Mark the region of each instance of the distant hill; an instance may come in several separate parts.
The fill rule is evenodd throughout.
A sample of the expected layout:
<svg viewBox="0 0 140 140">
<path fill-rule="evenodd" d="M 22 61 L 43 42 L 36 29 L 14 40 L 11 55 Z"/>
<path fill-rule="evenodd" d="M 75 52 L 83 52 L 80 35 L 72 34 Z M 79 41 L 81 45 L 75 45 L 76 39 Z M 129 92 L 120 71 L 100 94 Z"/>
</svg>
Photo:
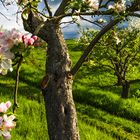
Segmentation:
<svg viewBox="0 0 140 140">
<path fill-rule="evenodd" d="M 76 32 L 64 32 L 64 38 L 67 39 L 73 39 L 78 37 L 80 35 Z"/>
</svg>

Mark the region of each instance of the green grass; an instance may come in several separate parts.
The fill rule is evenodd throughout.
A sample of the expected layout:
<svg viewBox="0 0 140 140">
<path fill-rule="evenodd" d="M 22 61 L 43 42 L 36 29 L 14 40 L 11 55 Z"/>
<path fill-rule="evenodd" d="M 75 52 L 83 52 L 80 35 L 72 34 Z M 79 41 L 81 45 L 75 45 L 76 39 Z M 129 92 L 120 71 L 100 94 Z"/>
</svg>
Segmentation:
<svg viewBox="0 0 140 140">
<path fill-rule="evenodd" d="M 93 89 L 89 91 L 85 89 L 86 90 L 75 90 L 74 93 L 74 98 L 77 102 L 97 107 L 97 108 L 101 108 L 103 110 L 107 111 L 107 112 L 118 116 L 123 117 L 127 119 L 140 122 L 140 103 L 133 99 L 125 99 L 127 100 L 122 99 L 117 95 L 113 94 L 112 92 L 108 92 L 100 90 L 94 89 L 93 91 Z"/>
<path fill-rule="evenodd" d="M 97 129 L 97 128 L 90 125 L 83 121 L 84 120 L 79 119 L 79 126 L 80 132 L 81 140 L 113 140 L 113 138 L 104 132 Z"/>
<path fill-rule="evenodd" d="M 46 124 L 45 113 L 45 109 L 43 103 L 41 104 L 36 101 L 30 100 L 28 100 L 22 97 L 22 98 L 19 99 L 19 101 L 22 100 L 20 104 L 20 107 L 17 112 L 18 116 L 16 117 L 18 118 L 17 125 L 15 129 L 12 133 L 12 140 L 25 140 L 23 139 L 30 140 L 44 140 L 48 139 L 47 129 Z"/>
<path fill-rule="evenodd" d="M 12 140 L 49 140 L 47 130 L 45 109 L 43 97 L 39 88 L 39 82 L 43 76 L 45 72 L 44 73 L 45 61 L 45 53 L 44 49 L 40 48 L 39 48 L 34 51 L 31 54 L 28 58 L 27 57 L 22 65 L 22 67 L 20 73 L 20 81 L 18 94 L 18 98 L 19 108 L 18 108 L 16 113 L 17 123 L 16 127 L 12 132 Z M 8 73 L 8 75 L 4 76 L 0 76 L 0 96 L 1 94 L 0 102 L 4 102 L 8 100 L 12 101 L 13 103 L 13 97 L 15 78 L 15 71 L 11 72 L 13 73 Z M 36 59 L 35 59 L 37 56 L 37 62 Z"/>
<path fill-rule="evenodd" d="M 139 88 L 139 83 L 133 84 L 130 91 L 131 91 L 130 98 L 125 100 L 120 98 L 121 87 L 114 86 L 116 82 L 116 78 L 114 76 L 112 72 L 104 71 L 97 69 L 92 69 L 88 63 L 89 62 L 85 62 L 77 74 L 75 78 L 73 88 L 74 98 L 76 102 L 76 106 L 78 114 L 78 123 L 80 134 L 81 140 L 140 140 L 140 101 L 137 95 L 137 92 Z M 16 128 L 12 132 L 12 140 L 49 140 L 47 131 L 45 110 L 43 97 L 39 88 L 39 83 L 44 75 L 45 71 L 44 69 L 45 65 L 46 50 L 42 48 L 37 48 L 32 51 L 31 55 L 25 59 L 20 72 L 20 83 L 18 95 L 18 102 L 20 107 L 18 108 L 16 113 L 17 119 L 17 124 Z M 13 101 L 13 95 L 15 79 L 15 70 L 12 72 L 5 76 L 0 76 L 0 102 L 4 102 L 8 100 Z M 69 48 L 70 56 L 73 61 L 73 65 L 74 65 L 82 53 L 78 47 L 74 42 L 74 40 L 67 40 Z M 137 75 L 133 74 L 133 78 Z M 135 95 L 135 98 L 132 96 Z"/>
<path fill-rule="evenodd" d="M 99 109 L 95 108 L 94 107 L 80 104 L 77 104 L 77 110 L 79 113 L 79 118 L 84 121 L 88 124 L 93 125 L 91 126 L 96 126 L 96 128 L 103 130 L 110 135 L 112 135 L 112 137 L 117 137 L 119 139 L 130 139 L 137 138 L 137 140 L 140 136 L 140 124 L 136 123 L 137 122 L 132 121 L 116 116 L 113 115 Z"/>
</svg>

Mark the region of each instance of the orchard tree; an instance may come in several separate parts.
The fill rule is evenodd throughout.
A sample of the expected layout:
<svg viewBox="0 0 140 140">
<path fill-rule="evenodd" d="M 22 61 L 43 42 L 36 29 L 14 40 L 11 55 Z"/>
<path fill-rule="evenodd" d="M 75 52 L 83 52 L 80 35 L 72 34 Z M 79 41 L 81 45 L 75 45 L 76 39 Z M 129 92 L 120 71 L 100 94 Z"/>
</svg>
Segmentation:
<svg viewBox="0 0 140 140">
<path fill-rule="evenodd" d="M 131 84 L 140 80 L 138 79 L 133 80 L 131 79 L 130 81 L 129 77 L 134 71 L 133 72 L 133 68 L 138 66 L 139 65 L 140 53 L 140 33 L 138 30 L 134 30 L 122 29 L 116 30 L 115 28 L 111 30 L 110 30 L 107 34 L 103 36 L 97 44 L 93 51 L 91 53 L 89 57 L 90 61 L 93 61 L 93 65 L 94 64 L 91 68 L 93 69 L 93 67 L 102 68 L 106 68 L 113 72 L 114 74 L 117 78 L 117 83 L 116 85 L 122 86 L 122 90 L 121 95 L 122 98 L 127 98 L 129 93 L 130 84 Z M 98 31 L 93 30 L 89 31 L 89 30 L 86 32 L 84 32 L 79 41 L 79 45 L 88 45 L 88 41 L 89 43 L 91 39 L 91 36 L 95 36 L 97 32 Z"/>
<path fill-rule="evenodd" d="M 93 48 L 102 36 L 108 31 L 115 25 L 122 21 L 129 16 L 135 16 L 140 17 L 140 15 L 135 12 L 140 10 L 140 0 L 133 0 L 127 4 L 124 0 L 98 0 L 61 0 L 60 4 L 54 13 L 52 12 L 48 1 L 44 0 L 45 9 L 43 7 L 41 12 L 38 8 L 38 1 L 30 0 L 29 1 L 23 0 L 19 0 L 18 3 L 22 10 L 22 17 L 24 29 L 34 35 L 36 35 L 42 39 L 47 42 L 48 46 L 47 50 L 46 69 L 46 74 L 42 81 L 41 88 L 44 96 L 48 129 L 50 140 L 80 140 L 77 124 L 77 120 L 75 107 L 72 95 L 72 87 L 73 79 L 75 75 Z M 64 38 L 61 30 L 61 26 L 62 20 L 66 17 L 70 17 L 74 16 L 79 17 L 84 20 L 91 22 L 95 22 L 85 18 L 85 16 L 93 17 L 97 15 L 97 16 L 104 15 L 112 15 L 112 20 L 102 29 L 99 32 L 93 39 L 87 47 L 78 61 L 72 69 L 71 64 L 71 60 L 69 56 L 67 45 Z"/>
</svg>

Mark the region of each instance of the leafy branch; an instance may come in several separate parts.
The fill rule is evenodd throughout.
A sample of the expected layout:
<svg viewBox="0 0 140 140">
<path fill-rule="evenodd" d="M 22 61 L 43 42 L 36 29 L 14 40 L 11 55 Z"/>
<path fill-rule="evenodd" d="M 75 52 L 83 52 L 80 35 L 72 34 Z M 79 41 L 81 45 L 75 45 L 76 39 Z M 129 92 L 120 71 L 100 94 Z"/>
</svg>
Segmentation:
<svg viewBox="0 0 140 140">
<path fill-rule="evenodd" d="M 71 70 L 71 74 L 74 75 L 75 75 L 80 68 L 83 63 L 88 56 L 89 54 L 95 46 L 96 44 L 104 34 L 108 31 L 115 25 L 121 21 L 123 19 L 115 19 L 117 20 L 113 20 L 101 30 L 91 42 L 87 47 L 83 53 L 80 58 L 75 65 Z"/>
</svg>

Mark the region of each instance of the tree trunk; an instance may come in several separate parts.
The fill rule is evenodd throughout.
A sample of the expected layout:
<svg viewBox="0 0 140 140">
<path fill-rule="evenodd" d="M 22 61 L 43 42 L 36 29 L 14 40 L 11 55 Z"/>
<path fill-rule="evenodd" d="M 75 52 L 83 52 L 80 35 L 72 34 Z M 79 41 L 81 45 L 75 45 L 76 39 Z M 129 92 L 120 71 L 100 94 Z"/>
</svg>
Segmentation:
<svg viewBox="0 0 140 140">
<path fill-rule="evenodd" d="M 117 84 L 118 86 L 122 85 L 122 77 L 117 75 Z"/>
<path fill-rule="evenodd" d="M 120 68 L 119 63 L 115 63 L 115 74 L 117 78 L 117 84 L 118 86 L 122 85 L 123 79 L 121 75 L 123 74 L 120 72 Z M 118 55 L 117 52 L 116 55 Z"/>
<path fill-rule="evenodd" d="M 121 97 L 124 98 L 128 98 L 130 85 L 128 81 L 124 81 L 122 85 L 122 90 Z"/>
<path fill-rule="evenodd" d="M 71 60 L 70 60 L 67 48 L 64 38 L 59 27 L 57 24 L 52 22 L 47 25 L 47 44 L 48 42 L 47 55 L 48 55 L 46 63 L 46 75 L 43 82 L 44 86 L 43 91 L 46 108 L 47 119 L 48 127 L 48 131 L 50 139 L 51 140 L 80 140 L 77 124 L 77 118 L 74 101 L 73 102 L 72 89 L 73 78 L 70 72 L 71 64 Z"/>
<path fill-rule="evenodd" d="M 46 110 L 46 114 L 48 127 L 48 131 L 50 139 L 51 140 L 80 140 L 77 124 L 77 118 L 74 101 L 73 102 L 72 89 L 73 78 L 70 73 L 71 67 L 71 60 L 70 60 L 66 44 L 63 36 L 59 27 L 59 20 L 56 18 L 49 19 L 44 22 L 41 18 L 31 11 L 30 12 L 27 20 L 23 19 L 24 29 L 34 34 L 36 34 L 48 43 L 47 53 L 46 70 L 46 75 L 43 79 L 41 86 L 44 97 Z"/>
</svg>

